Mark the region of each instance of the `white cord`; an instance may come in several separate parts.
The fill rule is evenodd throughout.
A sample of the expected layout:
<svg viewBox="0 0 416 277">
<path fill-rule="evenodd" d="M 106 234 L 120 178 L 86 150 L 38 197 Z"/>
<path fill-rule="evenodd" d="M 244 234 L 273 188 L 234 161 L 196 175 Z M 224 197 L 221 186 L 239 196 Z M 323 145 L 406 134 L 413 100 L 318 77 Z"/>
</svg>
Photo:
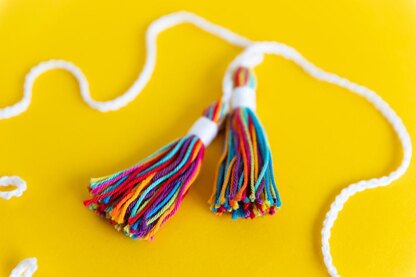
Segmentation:
<svg viewBox="0 0 416 277">
<path fill-rule="evenodd" d="M 17 176 L 2 176 L 4 177 L 0 177 L 0 187 L 6 187 L 10 186 L 15 188 L 14 189 L 9 191 L 0 191 L 0 198 L 7 200 L 11 199 L 13 197 L 20 197 L 26 189 L 27 188 L 26 183 L 24 180 Z"/>
<path fill-rule="evenodd" d="M 211 23 L 203 18 L 188 12 L 177 12 L 162 17 L 154 21 L 148 28 L 146 34 L 146 59 L 142 70 L 138 77 L 131 87 L 120 96 L 112 100 L 106 101 L 97 101 L 92 98 L 90 93 L 88 80 L 80 69 L 72 63 L 62 60 L 52 60 L 43 62 L 32 68 L 25 78 L 23 98 L 17 103 L 11 106 L 0 109 L 0 119 L 4 119 L 16 116 L 27 110 L 31 101 L 32 91 L 34 83 L 39 76 L 48 71 L 58 69 L 62 69 L 71 73 L 78 81 L 83 100 L 92 108 L 104 112 L 117 110 L 127 105 L 139 95 L 150 79 L 154 70 L 156 61 L 157 45 L 157 38 L 160 33 L 175 26 L 185 23 L 191 23 L 208 32 L 223 39 L 231 44 L 241 47 L 246 47 L 252 44 L 250 40 L 230 31 L 224 27 Z"/>
<path fill-rule="evenodd" d="M 401 120 L 390 106 L 379 96 L 373 91 L 363 86 L 350 81 L 333 73 L 326 72 L 311 63 L 292 47 L 278 42 L 254 42 L 223 27 L 212 23 L 194 14 L 187 12 L 177 12 L 162 17 L 154 21 L 146 31 L 146 59 L 142 70 L 137 79 L 127 91 L 113 100 L 100 102 L 93 99 L 90 95 L 88 81 L 80 69 L 71 63 L 61 60 L 53 60 L 41 63 L 33 68 L 26 77 L 24 88 L 24 95 L 21 101 L 9 107 L 0 109 L 0 119 L 10 118 L 23 112 L 29 107 L 32 93 L 33 84 L 37 77 L 47 71 L 54 69 L 64 69 L 71 73 L 77 78 L 80 88 L 82 97 L 89 106 L 103 112 L 118 110 L 128 104 L 137 97 L 150 79 L 153 73 L 156 61 L 157 45 L 157 37 L 161 32 L 183 23 L 191 23 L 203 30 L 221 38 L 229 43 L 246 49 L 230 65 L 226 71 L 223 83 L 223 100 L 228 106 L 232 93 L 232 85 L 231 74 L 237 66 L 255 66 L 262 62 L 264 54 L 271 54 L 281 56 L 296 63 L 307 73 L 315 78 L 344 88 L 356 94 L 361 96 L 375 106 L 391 125 L 397 134 L 403 149 L 403 159 L 399 167 L 387 176 L 362 181 L 353 184 L 342 190 L 333 203 L 325 218 L 322 231 L 322 251 L 325 264 L 330 275 L 334 277 L 339 276 L 332 260 L 329 241 L 333 225 L 344 205 L 352 195 L 367 189 L 388 185 L 403 175 L 409 166 L 412 153 L 412 147 L 409 134 Z"/>
<path fill-rule="evenodd" d="M 31 277 L 36 271 L 38 267 L 36 258 L 27 258 L 29 259 L 22 260 L 12 271 L 9 276 L 10 277 Z"/>
</svg>

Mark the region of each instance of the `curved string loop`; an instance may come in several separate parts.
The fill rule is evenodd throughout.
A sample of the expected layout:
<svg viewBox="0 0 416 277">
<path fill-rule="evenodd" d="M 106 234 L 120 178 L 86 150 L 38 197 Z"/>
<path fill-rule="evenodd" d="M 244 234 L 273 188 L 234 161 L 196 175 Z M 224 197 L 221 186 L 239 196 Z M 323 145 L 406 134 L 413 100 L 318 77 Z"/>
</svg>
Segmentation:
<svg viewBox="0 0 416 277">
<path fill-rule="evenodd" d="M 137 78 L 130 87 L 121 95 L 109 101 L 100 101 L 94 100 L 91 96 L 88 81 L 82 70 L 72 63 L 64 60 L 51 60 L 42 62 L 31 69 L 25 78 L 23 98 L 17 103 L 5 108 L 0 108 L 0 120 L 10 118 L 18 115 L 27 110 L 31 102 L 32 92 L 34 83 L 39 76 L 48 71 L 58 69 L 64 70 L 72 74 L 77 80 L 79 85 L 82 98 L 86 104 L 92 108 L 102 112 L 115 111 L 127 105 L 139 95 L 149 81 L 154 71 L 156 62 L 157 48 L 157 37 L 163 32 L 178 25 L 186 23 L 190 23 L 209 33 L 222 39 L 230 44 L 244 48 L 252 44 L 252 41 L 229 30 L 219 25 L 214 24 L 195 14 L 183 11 L 163 16 L 151 23 L 146 32 L 146 37 L 145 41 L 146 47 L 146 58 L 142 69 Z"/>
</svg>

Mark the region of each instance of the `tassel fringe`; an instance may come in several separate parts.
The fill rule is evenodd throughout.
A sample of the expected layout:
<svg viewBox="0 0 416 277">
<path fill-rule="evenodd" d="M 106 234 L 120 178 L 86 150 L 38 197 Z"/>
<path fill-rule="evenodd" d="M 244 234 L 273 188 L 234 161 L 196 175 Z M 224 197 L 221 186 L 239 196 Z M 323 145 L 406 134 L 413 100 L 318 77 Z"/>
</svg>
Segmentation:
<svg viewBox="0 0 416 277">
<path fill-rule="evenodd" d="M 89 188 L 91 199 L 84 201 L 85 206 L 107 219 L 118 231 L 122 231 L 128 236 L 134 239 L 141 239 L 150 240 L 165 222 L 176 213 L 182 201 L 199 172 L 204 155 L 205 147 L 200 138 L 192 133 L 166 146 L 143 161 L 130 168 L 105 177 L 92 179 Z M 224 108 L 221 102 L 217 102 L 209 107 L 204 113 L 204 117 L 219 125 L 225 116 Z"/>
<path fill-rule="evenodd" d="M 270 147 L 264 130 L 254 111 L 248 107 L 235 107 L 227 120 L 226 135 L 226 139 L 223 153 L 218 168 L 216 181 L 210 202 L 212 211 L 219 215 L 227 212 L 231 213 L 233 219 L 242 218 L 251 218 L 267 214 L 274 214 L 277 208 L 281 207 L 281 203 L 274 176 Z M 255 78 L 253 72 L 246 68 L 240 68 L 236 70 L 234 80 L 235 88 L 247 87 L 253 90 L 255 89 Z"/>
</svg>

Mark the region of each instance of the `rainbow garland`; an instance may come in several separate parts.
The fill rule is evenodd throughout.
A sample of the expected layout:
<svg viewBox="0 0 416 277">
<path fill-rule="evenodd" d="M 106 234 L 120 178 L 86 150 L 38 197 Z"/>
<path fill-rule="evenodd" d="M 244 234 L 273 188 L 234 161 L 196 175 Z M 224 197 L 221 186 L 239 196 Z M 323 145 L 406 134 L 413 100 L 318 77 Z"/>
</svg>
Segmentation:
<svg viewBox="0 0 416 277">
<path fill-rule="evenodd" d="M 252 218 L 266 214 L 274 214 L 276 209 L 281 206 L 281 202 L 274 178 L 273 167 L 270 148 L 265 132 L 258 119 L 255 113 L 250 107 L 235 107 L 227 119 L 226 136 L 224 151 L 218 167 L 216 182 L 210 202 L 212 211 L 218 214 L 222 214 L 226 212 L 231 212 L 233 219 L 242 218 Z M 240 67 L 235 71 L 234 86 L 236 88 L 246 87 L 254 91 L 256 86 L 256 81 L 253 71 L 247 68 Z"/>
<path fill-rule="evenodd" d="M 199 172 L 204 155 L 205 147 L 200 138 L 195 135 L 188 135 L 166 146 L 143 161 L 130 168 L 105 177 L 92 179 L 89 188 L 91 199 L 84 201 L 85 206 L 107 219 L 117 230 L 122 231 L 128 236 L 134 239 L 152 239 L 157 230 L 172 216 L 176 213 L 182 201 Z M 206 118 L 219 125 L 223 120 L 226 114 L 222 102 L 216 102 L 205 110 L 203 114 Z"/>
</svg>

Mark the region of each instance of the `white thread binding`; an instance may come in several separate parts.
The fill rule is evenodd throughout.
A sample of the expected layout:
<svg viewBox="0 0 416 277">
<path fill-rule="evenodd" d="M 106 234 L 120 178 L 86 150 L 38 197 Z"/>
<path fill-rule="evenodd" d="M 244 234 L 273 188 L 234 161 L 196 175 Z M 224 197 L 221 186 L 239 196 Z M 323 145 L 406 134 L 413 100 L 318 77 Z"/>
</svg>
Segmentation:
<svg viewBox="0 0 416 277">
<path fill-rule="evenodd" d="M 256 98 L 255 91 L 249 87 L 247 86 L 242 86 L 244 87 L 240 87 L 234 88 L 232 93 L 231 94 L 231 107 L 232 109 L 240 107 L 247 107 L 254 111 L 256 110 Z"/>
<path fill-rule="evenodd" d="M 237 66 L 256 66 L 262 62 L 264 54 L 271 54 L 281 56 L 296 63 L 307 73 L 315 78 L 344 88 L 364 98 L 374 106 L 386 119 L 391 125 L 397 134 L 403 149 L 403 159 L 399 167 L 388 175 L 383 177 L 360 181 L 349 186 L 341 191 L 332 204 L 324 222 L 322 232 L 322 252 L 325 264 L 330 275 L 334 277 L 339 275 L 333 263 L 329 242 L 331 230 L 338 215 L 349 198 L 355 194 L 364 190 L 388 185 L 402 176 L 408 168 L 412 154 L 412 147 L 410 137 L 404 125 L 392 108 L 379 96 L 373 91 L 363 86 L 350 81 L 333 73 L 326 72 L 314 65 L 293 48 L 282 43 L 276 42 L 254 42 L 223 27 L 212 23 L 194 14 L 187 12 L 177 12 L 159 18 L 150 25 L 146 33 L 146 59 L 142 70 L 137 79 L 127 91 L 113 100 L 100 102 L 91 98 L 87 79 L 79 68 L 69 62 L 61 60 L 53 60 L 42 63 L 32 69 L 26 77 L 23 96 L 22 100 L 12 106 L 0 109 L 0 119 L 10 118 L 23 112 L 29 107 L 33 84 L 37 77 L 47 71 L 54 69 L 64 69 L 71 73 L 78 81 L 83 99 L 89 106 L 102 112 L 113 111 L 125 106 L 138 96 L 149 80 L 155 67 L 157 46 L 156 41 L 158 35 L 165 30 L 183 23 L 191 23 L 205 31 L 219 37 L 233 45 L 247 49 L 231 63 L 226 72 L 223 82 L 223 103 L 228 106 L 232 95 L 232 84 L 231 75 Z"/>
<path fill-rule="evenodd" d="M 29 259 L 22 260 L 13 270 L 10 274 L 9 277 L 30 277 L 36 272 L 38 267 L 36 258 L 27 258 Z"/>
<path fill-rule="evenodd" d="M 214 122 L 207 118 L 203 116 L 202 116 L 195 122 L 188 132 L 188 135 L 195 135 L 200 138 L 200 139 L 205 146 L 206 147 L 208 147 L 216 136 L 218 132 L 218 125 Z"/>
</svg>

